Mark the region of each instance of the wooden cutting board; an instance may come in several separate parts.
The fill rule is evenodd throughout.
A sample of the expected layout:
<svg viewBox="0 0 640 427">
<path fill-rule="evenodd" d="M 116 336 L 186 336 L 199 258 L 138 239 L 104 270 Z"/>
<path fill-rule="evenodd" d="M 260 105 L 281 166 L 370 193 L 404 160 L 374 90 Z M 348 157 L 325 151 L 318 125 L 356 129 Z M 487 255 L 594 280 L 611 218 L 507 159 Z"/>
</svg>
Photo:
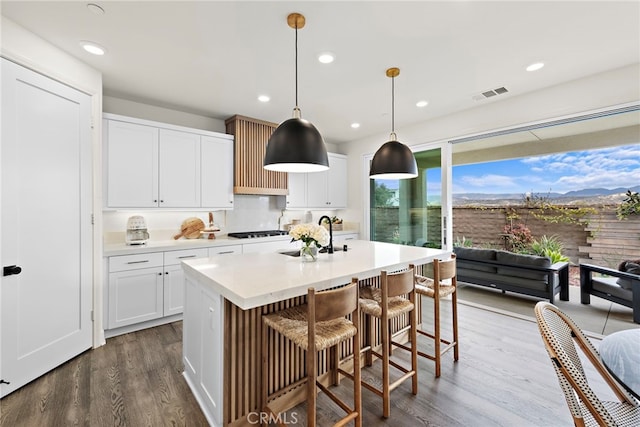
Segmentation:
<svg viewBox="0 0 640 427">
<path fill-rule="evenodd" d="M 181 232 L 175 235 L 173 239 L 179 239 L 180 237 L 184 237 L 188 239 L 195 239 L 200 237 L 201 233 L 205 227 L 204 222 L 200 219 L 196 217 L 191 217 L 183 221 L 181 227 Z"/>
</svg>

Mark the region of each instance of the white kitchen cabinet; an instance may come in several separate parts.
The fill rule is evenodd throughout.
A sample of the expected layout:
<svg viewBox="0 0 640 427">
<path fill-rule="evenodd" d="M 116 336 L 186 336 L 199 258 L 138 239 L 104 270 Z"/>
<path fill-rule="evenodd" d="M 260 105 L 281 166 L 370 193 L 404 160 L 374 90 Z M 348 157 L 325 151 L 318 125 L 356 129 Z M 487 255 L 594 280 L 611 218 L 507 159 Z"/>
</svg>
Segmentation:
<svg viewBox="0 0 640 427">
<path fill-rule="evenodd" d="M 307 173 L 288 173 L 288 187 L 289 193 L 286 198 L 286 209 L 307 208 Z"/>
<path fill-rule="evenodd" d="M 328 153 L 330 169 L 326 171 L 302 174 L 289 174 L 289 195 L 287 198 L 287 209 L 294 209 L 301 208 L 312 209 L 321 209 L 325 210 L 342 209 L 347 208 L 347 161 L 346 156 L 332 153 Z"/>
<path fill-rule="evenodd" d="M 223 425 L 223 396 L 222 392 L 223 374 L 224 340 L 224 299 L 221 295 L 203 287 L 196 282 L 187 277 L 186 282 L 185 316 L 183 320 L 183 347 L 184 377 L 201 406 L 210 425 L 217 426 Z"/>
<path fill-rule="evenodd" d="M 115 257 L 111 257 L 109 267 L 108 328 L 113 329 L 159 318 L 163 316 L 163 274 L 162 253 L 149 253 L 151 254 L 128 255 Z"/>
<path fill-rule="evenodd" d="M 164 252 L 164 270 L 163 293 L 163 316 L 168 316 L 182 313 L 184 301 L 184 274 L 180 264 L 182 260 L 205 257 L 209 256 L 206 247 L 201 249 L 191 249 L 187 250 Z"/>
<path fill-rule="evenodd" d="M 136 207 L 145 208 L 158 206 L 158 140 L 159 130 L 153 127 L 118 121 L 106 120 L 104 123 L 106 151 L 107 189 L 106 187 L 107 203 L 108 207 Z"/>
<path fill-rule="evenodd" d="M 182 313 L 184 296 L 184 274 L 180 264 L 182 260 L 208 256 L 207 248 L 174 251 L 146 253 L 142 254 L 115 256 L 109 258 L 108 291 L 107 325 L 108 329 L 116 329 Z"/>
<path fill-rule="evenodd" d="M 233 170 L 234 156 L 234 148 L 232 139 L 208 136 L 201 136 L 201 206 L 205 208 L 232 209 L 234 200 L 233 187 L 233 173 L 227 173 Z"/>
<path fill-rule="evenodd" d="M 159 190 L 158 207 L 175 208 L 200 207 L 201 186 L 200 175 L 201 160 L 200 151 L 200 135 L 196 134 L 165 129 L 159 129 L 159 157 L 158 186 Z"/>
<path fill-rule="evenodd" d="M 188 208 L 233 209 L 233 136 L 109 114 L 105 114 L 103 139 L 105 146 L 105 188 L 107 208 Z"/>
</svg>

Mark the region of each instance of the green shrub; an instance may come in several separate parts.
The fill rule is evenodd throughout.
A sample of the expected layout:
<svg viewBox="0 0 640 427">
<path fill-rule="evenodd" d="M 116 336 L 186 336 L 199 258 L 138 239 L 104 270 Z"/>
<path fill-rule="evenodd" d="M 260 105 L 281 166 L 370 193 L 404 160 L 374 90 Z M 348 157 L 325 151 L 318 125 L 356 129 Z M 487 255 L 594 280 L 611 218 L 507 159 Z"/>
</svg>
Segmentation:
<svg viewBox="0 0 640 427">
<path fill-rule="evenodd" d="M 459 236 L 457 236 L 455 241 L 453 245 L 455 247 L 471 247 L 473 246 L 472 239 L 468 239 L 463 236 L 461 240 Z"/>
<path fill-rule="evenodd" d="M 618 207 L 616 211 L 618 219 L 621 220 L 626 218 L 631 215 L 640 215 L 640 194 L 637 192 L 632 192 L 629 189 L 626 193 L 626 197 Z"/>
<path fill-rule="evenodd" d="M 562 243 L 556 235 L 550 236 L 543 235 L 539 240 L 533 240 L 530 246 L 531 252 L 536 255 L 541 256 L 549 257 L 552 263 L 569 261 L 569 258 L 563 255 L 562 252 L 564 248 Z"/>
</svg>

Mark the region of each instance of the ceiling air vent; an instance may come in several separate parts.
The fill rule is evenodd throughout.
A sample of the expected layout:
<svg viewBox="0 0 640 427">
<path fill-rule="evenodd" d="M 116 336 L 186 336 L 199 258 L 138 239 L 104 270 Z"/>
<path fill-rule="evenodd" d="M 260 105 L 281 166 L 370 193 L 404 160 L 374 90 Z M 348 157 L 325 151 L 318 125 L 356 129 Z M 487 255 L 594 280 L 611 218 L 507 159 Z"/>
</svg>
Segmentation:
<svg viewBox="0 0 640 427">
<path fill-rule="evenodd" d="M 501 87 L 491 90 L 485 91 L 472 97 L 473 100 L 478 101 L 489 98 L 509 92 L 508 91 L 505 87 Z"/>
</svg>

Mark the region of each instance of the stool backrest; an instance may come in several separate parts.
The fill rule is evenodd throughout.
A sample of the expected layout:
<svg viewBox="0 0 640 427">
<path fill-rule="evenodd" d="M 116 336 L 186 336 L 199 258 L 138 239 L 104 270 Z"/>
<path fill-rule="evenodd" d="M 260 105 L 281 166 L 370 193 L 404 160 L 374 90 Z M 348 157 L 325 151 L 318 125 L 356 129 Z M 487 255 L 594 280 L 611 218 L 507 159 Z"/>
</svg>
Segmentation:
<svg viewBox="0 0 640 427">
<path fill-rule="evenodd" d="M 387 289 L 387 297 L 391 298 L 392 297 L 403 295 L 410 293 L 414 290 L 414 284 L 415 278 L 414 265 L 410 263 L 408 270 L 396 273 L 392 273 L 390 274 L 385 271 L 381 271 L 381 286 L 383 289 L 383 296 L 384 294 L 384 288 L 385 282 Z"/>
<path fill-rule="evenodd" d="M 343 287 L 331 290 L 316 292 L 313 287 L 308 289 L 308 300 L 309 308 L 315 312 L 315 322 L 335 319 L 340 317 L 344 317 L 355 312 L 358 308 L 358 279 L 353 278 L 351 284 Z"/>
<path fill-rule="evenodd" d="M 441 260 L 435 259 L 433 263 L 434 265 L 434 281 L 439 282 L 448 279 L 452 279 L 453 283 L 451 284 L 455 285 L 456 275 L 456 255 L 452 253 L 451 258 L 445 260 Z"/>
</svg>

